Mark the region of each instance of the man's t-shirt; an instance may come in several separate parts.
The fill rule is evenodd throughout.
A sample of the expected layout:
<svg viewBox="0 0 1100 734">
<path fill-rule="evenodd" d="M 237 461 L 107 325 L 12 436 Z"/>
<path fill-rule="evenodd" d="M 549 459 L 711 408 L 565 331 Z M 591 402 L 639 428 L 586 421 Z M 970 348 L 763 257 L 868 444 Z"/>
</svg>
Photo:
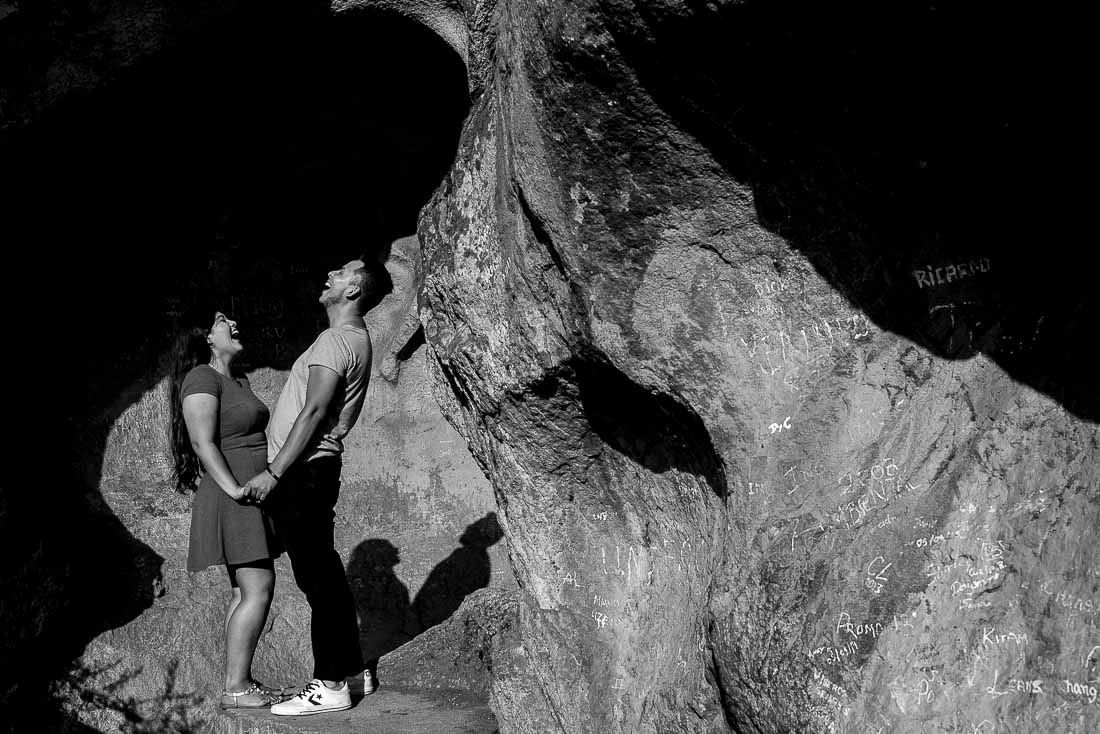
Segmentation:
<svg viewBox="0 0 1100 734">
<path fill-rule="evenodd" d="M 318 365 L 334 370 L 341 378 L 339 386 L 313 438 L 301 456 L 302 460 L 310 460 L 322 456 L 339 456 L 343 450 L 342 440 L 356 422 L 363 404 L 370 373 L 369 353 L 370 339 L 366 329 L 348 325 L 342 325 L 322 332 L 315 341 L 295 362 L 272 413 L 267 432 L 269 462 L 273 461 L 285 442 L 296 419 L 304 407 L 310 366 Z"/>
</svg>

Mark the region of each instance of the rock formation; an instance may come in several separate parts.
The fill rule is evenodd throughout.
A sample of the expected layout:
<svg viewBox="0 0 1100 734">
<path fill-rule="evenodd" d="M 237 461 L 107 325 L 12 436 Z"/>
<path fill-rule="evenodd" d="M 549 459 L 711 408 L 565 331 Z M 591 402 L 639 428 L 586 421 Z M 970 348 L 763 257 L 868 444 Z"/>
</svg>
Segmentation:
<svg viewBox="0 0 1100 734">
<path fill-rule="evenodd" d="M 1054 182 L 1022 178 L 1009 110 L 1030 99 L 1025 83 L 1009 72 L 1020 28 L 1011 10 L 952 12 L 921 4 L 620 0 L 459 2 L 359 0 L 335 8 L 377 7 L 406 14 L 438 33 L 465 60 L 472 105 L 452 168 L 420 216 L 423 281 L 419 303 L 434 397 L 491 480 L 521 595 L 505 634 L 490 646 L 492 705 L 504 732 L 1087 732 L 1100 727 L 1100 551 L 1091 543 L 1098 521 L 1097 390 L 1091 385 L 1087 330 L 1096 311 L 1091 269 L 1065 237 L 1039 232 L 1022 251 L 1009 246 L 1021 232 L 1020 206 L 1062 216 L 1038 190 Z M 391 550 L 379 543 L 363 550 L 364 567 L 386 569 Z"/>
<path fill-rule="evenodd" d="M 883 11 L 862 3 L 811 9 L 792 3 L 532 2 L 468 3 L 467 65 L 476 97 L 453 169 L 421 216 L 425 279 L 421 310 L 445 411 L 492 480 L 523 597 L 517 667 L 494 682 L 494 706 L 505 732 L 1087 731 L 1098 727 L 1100 558 L 1090 541 L 1097 524 L 1097 404 L 1083 352 L 1095 301 L 1084 277 L 1063 271 L 1057 253 L 1019 255 L 997 245 L 1011 234 L 1007 77 L 987 74 L 971 95 L 976 61 L 1010 51 L 1001 38 L 976 35 L 982 20 L 910 6 Z"/>
<path fill-rule="evenodd" d="M 388 257 L 395 291 L 370 317 L 378 357 L 367 406 L 348 443 L 337 536 L 361 614 L 361 646 L 369 659 L 399 647 L 479 586 L 514 587 L 488 482 L 434 402 L 416 308 L 421 257 L 414 231 L 417 213 L 449 164 L 467 103 L 464 66 L 432 33 L 399 18 L 333 18 L 326 7 L 283 6 L 260 18 L 220 2 L 201 7 L 165 0 L 128 8 L 98 5 L 82 15 L 72 3 L 0 4 L 4 59 L 21 63 L 0 71 L 0 157 L 6 166 L 0 196 L 5 217 L 7 314 L 20 322 L 21 377 L 11 374 L 15 469 L 0 484 L 0 540 L 6 561 L 0 575 L 0 732 L 184 730 L 222 681 L 221 621 L 229 592 L 222 568 L 189 575 L 185 569 L 191 499 L 172 490 L 167 447 L 166 354 L 174 333 L 191 316 L 208 320 L 217 308 L 237 318 L 246 344 L 244 369 L 259 397 L 271 406 L 293 360 L 320 330 L 324 314 L 316 300 L 327 271 L 363 253 Z M 310 674 L 307 611 L 285 558 L 277 563 L 277 600 L 257 656 L 255 674 L 270 684 L 297 684 Z M 368 87 L 391 104 L 382 107 L 367 94 L 345 95 L 349 79 L 412 47 L 432 75 L 411 61 Z M 38 289 L 46 282 L 65 284 L 48 297 Z M 387 686 L 400 682 L 382 666 Z"/>
</svg>

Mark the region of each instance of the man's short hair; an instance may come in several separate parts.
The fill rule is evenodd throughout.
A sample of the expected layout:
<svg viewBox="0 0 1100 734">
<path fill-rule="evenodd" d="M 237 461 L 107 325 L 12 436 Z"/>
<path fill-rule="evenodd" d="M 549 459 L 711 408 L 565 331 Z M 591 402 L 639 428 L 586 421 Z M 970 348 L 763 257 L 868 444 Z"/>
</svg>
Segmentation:
<svg viewBox="0 0 1100 734">
<path fill-rule="evenodd" d="M 360 313 L 365 313 L 378 304 L 392 289 L 392 281 L 385 266 L 374 257 L 364 256 L 359 258 L 365 265 L 354 271 L 357 279 L 361 294 L 358 300 L 360 307 Z"/>
</svg>

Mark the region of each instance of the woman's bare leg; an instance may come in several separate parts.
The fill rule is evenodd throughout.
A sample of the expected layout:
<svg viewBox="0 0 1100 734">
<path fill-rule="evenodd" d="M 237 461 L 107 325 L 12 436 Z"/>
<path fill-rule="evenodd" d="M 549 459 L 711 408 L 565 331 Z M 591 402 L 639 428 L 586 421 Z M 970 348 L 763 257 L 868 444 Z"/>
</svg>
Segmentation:
<svg viewBox="0 0 1100 734">
<path fill-rule="evenodd" d="M 241 592 L 234 579 L 232 590 L 232 596 L 227 607 L 224 623 L 226 636 L 228 634 L 228 630 L 229 622 L 237 606 L 241 600 Z"/>
<path fill-rule="evenodd" d="M 269 560 L 265 566 L 257 564 L 230 567 L 239 588 L 240 600 L 231 608 L 226 625 L 226 690 L 237 691 L 247 689 L 252 683 L 251 668 L 257 643 L 264 626 L 272 600 L 275 576 L 273 566 Z"/>
</svg>

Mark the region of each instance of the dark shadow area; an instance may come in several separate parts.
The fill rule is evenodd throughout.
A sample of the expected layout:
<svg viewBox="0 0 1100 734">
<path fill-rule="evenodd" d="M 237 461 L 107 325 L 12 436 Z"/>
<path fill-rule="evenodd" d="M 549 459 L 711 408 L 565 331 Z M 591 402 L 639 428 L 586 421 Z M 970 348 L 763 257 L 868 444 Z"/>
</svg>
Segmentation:
<svg viewBox="0 0 1100 734">
<path fill-rule="evenodd" d="M 717 496 L 724 498 L 727 490 L 724 468 L 715 451 L 710 435 L 699 416 L 692 410 L 668 395 L 653 392 L 635 383 L 611 364 L 602 361 L 577 359 L 573 362 L 581 403 L 588 423 L 603 442 L 654 473 L 662 474 L 673 468 L 689 473 L 706 482 Z"/>
<path fill-rule="evenodd" d="M 412 606 L 418 629 L 418 634 L 448 619 L 459 607 L 468 595 L 489 585 L 491 578 L 491 564 L 487 549 L 504 537 L 495 512 L 489 512 L 483 517 L 468 526 L 459 539 L 460 547 L 454 550 L 449 556 L 434 567 L 417 593 Z"/>
<path fill-rule="evenodd" d="M 400 551 L 390 541 L 380 538 L 366 539 L 352 551 L 346 571 L 360 618 L 360 642 L 363 658 L 372 669 L 376 669 L 379 658 L 405 644 L 426 630 L 449 619 L 468 595 L 490 585 L 492 565 L 487 550 L 504 536 L 494 511 L 467 526 L 459 540 L 460 546 L 432 569 L 411 604 L 409 591 L 393 570 L 401 562 Z"/>
<path fill-rule="evenodd" d="M 126 684 L 140 675 L 141 669 L 120 673 L 112 669 L 119 666 L 111 665 L 94 668 L 78 664 L 59 687 L 59 693 L 64 693 L 73 706 L 94 712 L 111 711 L 120 722 L 117 730 L 122 734 L 197 734 L 209 729 L 208 714 L 198 709 L 204 697 L 191 693 L 178 693 L 176 684 L 178 661 L 172 661 L 167 668 L 163 689 L 146 698 L 137 698 L 120 692 Z M 99 731 L 74 722 L 67 722 L 64 729 L 67 734 L 92 734 Z M 105 673 L 115 681 L 105 686 L 97 685 L 96 679 Z"/>
<path fill-rule="evenodd" d="M 1079 94 L 1064 91 L 1083 81 L 1083 56 L 1073 21 L 1054 23 L 1033 9 L 981 3 L 958 7 L 925 2 L 880 3 L 862 0 L 828 4 L 769 0 L 722 4 L 691 0 L 674 9 L 606 0 L 606 19 L 627 67 L 677 125 L 698 139 L 734 178 L 752 186 L 759 221 L 801 251 L 833 286 L 881 327 L 905 336 L 945 359 L 964 359 L 985 352 L 1016 379 L 1044 392 L 1084 419 L 1100 420 L 1100 396 L 1089 369 L 1087 331 L 1098 313 L 1094 247 L 1081 245 L 1077 228 L 1084 198 L 1069 182 L 1072 169 L 1089 166 L 1094 146 L 1080 129 Z M 606 87 L 619 90 L 623 77 L 610 74 L 598 59 L 580 55 L 568 59 Z M 1030 117 L 1047 117 L 1047 125 L 1033 126 Z"/>
<path fill-rule="evenodd" d="M 411 640 L 418 632 L 410 601 L 409 591 L 396 575 L 394 569 L 401 561 L 399 549 L 385 539 L 373 538 L 361 542 L 352 552 L 346 570 L 360 619 L 360 642 L 363 658 L 372 669 L 376 667 L 378 658 Z"/>
<path fill-rule="evenodd" d="M 0 496 L 0 540 L 5 554 L 0 655 L 0 731 L 48 731 L 62 715 L 53 701 L 49 683 L 64 676 L 91 638 L 133 620 L 162 593 L 160 555 L 128 530 L 98 493 L 107 434 L 117 418 L 165 375 L 164 352 L 182 319 L 219 308 L 238 320 L 246 347 L 245 368 L 287 368 L 324 325 L 317 300 L 328 271 L 361 254 L 381 255 L 393 238 L 414 230 L 417 213 L 450 165 L 468 105 L 465 69 L 456 54 L 429 31 L 403 18 L 363 13 L 331 14 L 326 3 L 250 6 L 224 15 L 119 74 L 107 86 L 57 103 L 29 127 L 0 132 L 6 313 L 24 324 L 26 356 L 7 377 L 16 390 L 13 429 L 23 471 L 6 476 Z M 25 54 L 64 52 L 37 48 L 29 35 Z"/>
</svg>

